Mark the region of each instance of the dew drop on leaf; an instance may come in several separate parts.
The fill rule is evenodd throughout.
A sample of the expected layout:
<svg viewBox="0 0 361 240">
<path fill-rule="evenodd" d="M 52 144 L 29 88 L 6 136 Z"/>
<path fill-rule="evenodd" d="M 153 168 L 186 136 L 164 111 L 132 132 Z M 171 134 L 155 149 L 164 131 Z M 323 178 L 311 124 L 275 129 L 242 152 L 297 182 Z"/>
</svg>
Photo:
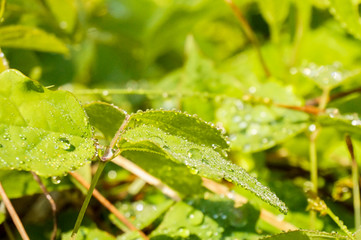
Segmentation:
<svg viewBox="0 0 361 240">
<path fill-rule="evenodd" d="M 198 160 L 202 158 L 202 155 L 199 149 L 195 148 L 191 148 L 188 152 L 187 155 L 188 153 L 188 157 L 190 157 L 190 158 Z"/>
<path fill-rule="evenodd" d="M 60 148 L 66 151 L 70 152 L 75 150 L 75 146 L 71 144 L 69 140 L 65 138 L 59 138 L 59 144 L 58 142 L 59 148 Z"/>
<path fill-rule="evenodd" d="M 182 227 L 178 229 L 178 235 L 183 238 L 185 238 L 189 237 L 190 233 L 190 230 L 186 228 Z"/>
<path fill-rule="evenodd" d="M 61 178 L 58 176 L 55 176 L 51 177 L 51 180 L 53 184 L 60 184 L 61 182 Z"/>
<path fill-rule="evenodd" d="M 192 211 L 188 216 L 188 221 L 193 225 L 199 225 L 203 222 L 204 216 L 204 214 L 200 211 Z"/>
</svg>

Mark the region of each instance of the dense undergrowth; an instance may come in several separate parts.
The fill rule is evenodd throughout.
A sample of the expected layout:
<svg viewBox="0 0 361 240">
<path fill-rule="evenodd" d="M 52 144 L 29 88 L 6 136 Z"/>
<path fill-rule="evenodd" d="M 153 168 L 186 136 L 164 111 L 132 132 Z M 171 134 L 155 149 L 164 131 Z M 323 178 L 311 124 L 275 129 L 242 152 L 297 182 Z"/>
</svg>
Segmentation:
<svg viewBox="0 0 361 240">
<path fill-rule="evenodd" d="M 344 0 L 108 0 L 0 0 L 0 151 L 0 239 L 114 239 L 123 240 L 150 239 L 154 240 L 173 239 L 212 240 L 257 239 L 361 239 L 361 215 L 358 166 L 361 147 L 360 91 L 361 29 L 358 1 Z"/>
</svg>

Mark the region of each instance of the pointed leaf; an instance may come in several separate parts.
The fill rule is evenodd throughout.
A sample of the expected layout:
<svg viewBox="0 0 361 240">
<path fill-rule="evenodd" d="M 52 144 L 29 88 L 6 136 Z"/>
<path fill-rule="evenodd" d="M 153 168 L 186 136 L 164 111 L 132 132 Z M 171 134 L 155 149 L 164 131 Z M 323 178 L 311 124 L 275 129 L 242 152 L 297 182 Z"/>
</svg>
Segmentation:
<svg viewBox="0 0 361 240">
<path fill-rule="evenodd" d="M 29 49 L 38 51 L 59 53 L 64 54 L 68 54 L 69 51 L 65 44 L 55 36 L 44 31 L 40 29 L 27 26 L 15 25 L 8 26 L 0 27 L 0 47 L 20 48 L 25 49 Z"/>
<path fill-rule="evenodd" d="M 281 211 L 285 213 L 287 209 L 284 203 L 277 198 L 277 196 L 251 176 L 242 168 L 232 163 L 226 159 L 228 145 L 226 141 L 218 130 L 197 118 L 179 112 L 169 111 L 156 111 L 152 110 L 147 112 L 137 113 L 132 115 L 128 126 L 122 137 L 127 141 L 133 143 L 144 141 L 150 141 L 162 148 L 172 159 L 178 163 L 184 164 L 190 168 L 192 173 L 201 175 L 208 178 L 217 179 L 224 178 L 242 186 L 255 194 L 268 203 L 276 207 Z"/>
<path fill-rule="evenodd" d="M 125 112 L 113 105 L 103 102 L 92 102 L 83 106 L 89 118 L 90 124 L 100 130 L 108 140 L 112 139 L 123 122 L 125 118 Z"/>
<path fill-rule="evenodd" d="M 356 134 L 360 136 L 361 134 L 361 120 L 357 114 L 341 115 L 338 111 L 337 109 L 327 109 L 325 114 L 322 114 L 317 117 L 317 119 L 321 125 L 334 127 L 342 131 L 344 131 L 352 134 L 352 133 Z"/>
<path fill-rule="evenodd" d="M 86 163 L 93 155 L 95 151 L 91 128 L 85 112 L 77 100 L 71 93 L 63 91 L 51 91 L 45 88 L 38 83 L 29 79 L 16 70 L 7 70 L 0 74 L 0 84 L 2 87 L 0 90 L 0 119 L 0 169 L 12 169 L 33 171 L 40 175 L 47 176 L 61 175 L 67 172 L 78 168 Z"/>
</svg>

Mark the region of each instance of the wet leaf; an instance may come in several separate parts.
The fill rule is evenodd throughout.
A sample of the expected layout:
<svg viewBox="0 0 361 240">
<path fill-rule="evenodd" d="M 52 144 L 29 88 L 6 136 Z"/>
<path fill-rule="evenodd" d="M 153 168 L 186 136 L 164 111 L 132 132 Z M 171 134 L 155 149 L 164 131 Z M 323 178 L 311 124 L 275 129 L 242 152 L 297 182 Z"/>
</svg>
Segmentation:
<svg viewBox="0 0 361 240">
<path fill-rule="evenodd" d="M 59 39 L 54 35 L 37 28 L 27 26 L 15 25 L 11 25 L 9 26 L 4 26 L 0 28 L 0 47 L 3 47 L 27 49 L 45 52 L 51 52 L 55 53 L 68 54 L 69 51 L 66 45 Z"/>
<path fill-rule="evenodd" d="M 277 196 L 251 176 L 242 168 L 232 163 L 226 159 L 228 146 L 220 131 L 197 118 L 183 113 L 171 111 L 159 111 L 152 110 L 144 112 L 138 113 L 131 116 L 129 124 L 125 132 L 122 136 L 125 140 L 131 143 L 135 143 L 145 141 L 150 141 L 160 147 L 176 162 L 185 165 L 190 168 L 191 173 L 213 179 L 219 179 L 224 178 L 241 186 L 250 191 L 268 203 L 276 207 L 282 212 L 288 212 L 285 204 L 277 198 Z"/>
<path fill-rule="evenodd" d="M 83 106 L 89 118 L 90 124 L 95 127 L 103 133 L 106 139 L 110 140 L 112 139 L 123 122 L 125 118 L 125 112 L 117 107 L 113 105 L 103 102 L 92 102 Z"/>
<path fill-rule="evenodd" d="M 334 127 L 338 129 L 339 130 L 360 136 L 361 134 L 361 120 L 358 115 L 357 113 L 351 114 L 343 115 L 339 113 L 337 109 L 327 109 L 325 113 L 318 116 L 317 119 L 321 125 L 326 126 Z"/>
<path fill-rule="evenodd" d="M 42 176 L 52 176 L 61 175 L 69 171 L 74 170 L 85 164 L 93 155 L 95 151 L 91 128 L 85 112 L 77 100 L 71 93 L 63 91 L 51 91 L 45 88 L 37 82 L 29 79 L 16 70 L 7 70 L 0 74 L 0 84 L 2 87 L 0 91 L 0 113 L 0 169 L 15 169 L 20 170 L 33 171 Z"/>
</svg>

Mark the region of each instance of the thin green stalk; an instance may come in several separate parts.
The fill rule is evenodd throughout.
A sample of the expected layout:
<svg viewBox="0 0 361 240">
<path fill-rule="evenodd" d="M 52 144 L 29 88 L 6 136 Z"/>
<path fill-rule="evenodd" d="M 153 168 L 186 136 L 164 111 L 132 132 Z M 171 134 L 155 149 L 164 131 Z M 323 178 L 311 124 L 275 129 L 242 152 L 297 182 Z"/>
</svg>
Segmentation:
<svg viewBox="0 0 361 240">
<path fill-rule="evenodd" d="M 360 200 L 359 179 L 359 174 L 357 162 L 355 157 L 354 150 L 351 138 L 349 135 L 346 135 L 345 140 L 346 140 L 346 144 L 349 151 L 352 163 L 352 172 L 353 192 L 353 196 L 354 214 L 355 228 L 356 230 L 360 227 L 361 223 L 361 213 Z"/>
<path fill-rule="evenodd" d="M 339 219 L 339 217 L 334 214 L 328 207 L 327 209 L 327 213 L 332 219 L 340 228 L 340 229 L 344 231 L 345 233 L 350 239 L 355 240 L 355 238 L 352 234 L 348 229 L 346 225 L 344 225 L 343 221 Z"/>
<path fill-rule="evenodd" d="M 330 90 L 329 88 L 325 88 L 324 87 L 323 92 L 320 98 L 319 107 L 320 110 L 324 110 L 326 108 L 327 104 L 329 101 L 329 96 Z"/>
<path fill-rule="evenodd" d="M 317 197 L 318 193 L 318 171 L 317 154 L 316 141 L 318 134 L 319 130 L 317 128 L 315 131 L 311 133 L 310 138 L 310 146 L 309 150 L 310 160 L 310 171 L 312 187 L 312 191 Z M 314 228 L 315 226 L 316 218 L 317 216 L 315 211 L 311 211 L 310 214 L 310 228 Z"/>
<path fill-rule="evenodd" d="M 83 203 L 82 207 L 80 211 L 77 219 L 71 236 L 71 240 L 75 240 L 76 239 L 76 235 L 79 229 L 88 206 L 94 190 L 104 168 L 107 162 L 99 161 L 99 164 L 96 172 L 93 178 L 92 179 L 90 187 L 88 191 L 85 199 Z"/>
</svg>

